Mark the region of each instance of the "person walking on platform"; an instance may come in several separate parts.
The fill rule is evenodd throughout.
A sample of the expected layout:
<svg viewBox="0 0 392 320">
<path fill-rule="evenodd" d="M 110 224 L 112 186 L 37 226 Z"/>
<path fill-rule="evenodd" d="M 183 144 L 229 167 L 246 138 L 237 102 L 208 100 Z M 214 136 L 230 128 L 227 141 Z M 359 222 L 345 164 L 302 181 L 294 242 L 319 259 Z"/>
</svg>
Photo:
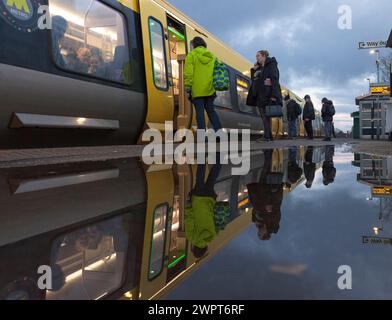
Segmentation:
<svg viewBox="0 0 392 320">
<path fill-rule="evenodd" d="M 184 74 L 185 87 L 189 98 L 195 106 L 197 123 L 198 129 L 206 129 L 204 113 L 206 111 L 210 122 L 216 132 L 223 128 L 214 107 L 214 101 L 216 97 L 216 92 L 213 86 L 213 77 L 215 62 L 216 59 L 213 53 L 207 50 L 207 45 L 203 38 L 199 37 L 195 37 L 191 42 L 193 49 L 187 56 L 185 61 Z"/>
<path fill-rule="evenodd" d="M 305 160 L 303 164 L 304 169 L 304 173 L 306 180 L 305 186 L 309 189 L 311 188 L 314 180 L 315 179 L 316 165 L 313 161 L 314 146 L 309 146 L 306 150 L 305 156 Z"/>
<path fill-rule="evenodd" d="M 305 104 L 303 112 L 303 117 L 304 125 L 308 141 L 309 140 L 313 140 L 313 130 L 312 121 L 315 120 L 315 113 L 314 106 L 309 95 L 306 95 L 304 99 L 305 99 Z"/>
<path fill-rule="evenodd" d="M 284 100 L 287 103 L 286 108 L 287 112 L 288 128 L 288 134 L 290 139 L 293 139 L 297 137 L 297 125 L 298 117 L 302 114 L 302 110 L 300 106 L 295 100 L 290 98 L 290 95 L 286 95 Z"/>
<path fill-rule="evenodd" d="M 257 106 L 259 109 L 262 117 L 264 128 L 264 135 L 263 139 L 256 140 L 259 142 L 268 142 L 273 140 L 271 125 L 271 118 L 266 115 L 266 107 L 269 105 L 282 105 L 282 98 L 281 89 L 279 81 L 280 76 L 279 74 L 278 63 L 275 57 L 270 57 L 269 52 L 265 50 L 257 51 L 255 66 L 251 69 L 252 87 L 252 93 L 257 102 Z"/>
<path fill-rule="evenodd" d="M 323 98 L 322 101 L 322 109 L 321 114 L 322 112 L 322 119 L 324 123 L 325 131 L 325 137 L 324 141 L 331 141 L 332 133 L 333 127 L 332 129 L 333 118 L 335 114 L 335 108 L 332 101 L 328 100 L 327 98 Z"/>
</svg>

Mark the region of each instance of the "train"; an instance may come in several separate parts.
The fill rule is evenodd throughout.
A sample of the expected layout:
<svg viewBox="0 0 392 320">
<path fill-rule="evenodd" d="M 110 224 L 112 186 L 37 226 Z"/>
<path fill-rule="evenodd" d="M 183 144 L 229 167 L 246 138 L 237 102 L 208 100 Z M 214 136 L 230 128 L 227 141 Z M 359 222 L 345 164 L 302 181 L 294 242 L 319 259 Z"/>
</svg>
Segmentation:
<svg viewBox="0 0 392 320">
<path fill-rule="evenodd" d="M 226 225 L 209 245 L 207 253 L 202 257 L 195 257 L 184 229 L 184 216 L 186 200 L 195 184 L 198 165 L 156 165 L 146 166 L 137 158 L 93 163 L 92 162 L 21 168 L 0 169 L 0 230 L 0 300 L 67 300 L 98 300 L 105 299 L 142 300 L 162 298 L 212 258 L 235 237 L 252 224 L 252 207 L 247 188 L 249 184 L 258 181 L 266 163 L 264 152 L 255 152 L 249 155 L 251 165 L 249 173 L 244 176 L 232 176 L 232 164 L 222 164 L 214 186 L 218 201 L 229 203 L 229 212 Z M 304 174 L 297 176 L 294 182 L 289 179 L 289 162 L 294 160 L 302 170 L 305 157 L 305 147 L 291 150 L 272 150 L 271 171 L 282 176 L 283 196 L 287 195 L 304 182 Z M 40 288 L 37 284 L 42 276 L 38 271 L 41 266 L 50 266 L 52 281 L 49 288 Z M 311 149 L 312 160 L 319 171 L 325 156 L 325 147 Z M 213 165 L 205 165 L 206 173 L 212 171 Z"/>
<path fill-rule="evenodd" d="M 246 105 L 246 97 L 250 84 L 250 62 L 164 0 L 12 0 L 0 3 L 0 39 L 2 43 L 0 50 L 0 113 L 0 148 L 8 149 L 140 144 L 142 131 L 149 128 L 164 130 L 165 121 L 173 121 L 175 128 L 196 128 L 195 116 L 184 90 L 183 75 L 184 59 L 190 48 L 190 40 L 197 35 L 203 37 L 211 51 L 227 66 L 230 76 L 230 89 L 225 92 L 218 92 L 215 106 L 222 124 L 227 129 L 249 129 L 254 134 L 262 134 L 263 128 L 258 109 Z M 283 119 L 273 119 L 273 133 L 277 138 L 287 134 L 287 122 Z M 49 6 L 50 26 L 42 25 L 42 5 Z M 319 111 L 314 124 L 315 136 L 320 136 L 322 128 Z M 305 101 L 283 86 L 283 94 L 290 93 L 303 107 Z M 300 135 L 304 135 L 302 120 L 300 120 Z"/>
</svg>

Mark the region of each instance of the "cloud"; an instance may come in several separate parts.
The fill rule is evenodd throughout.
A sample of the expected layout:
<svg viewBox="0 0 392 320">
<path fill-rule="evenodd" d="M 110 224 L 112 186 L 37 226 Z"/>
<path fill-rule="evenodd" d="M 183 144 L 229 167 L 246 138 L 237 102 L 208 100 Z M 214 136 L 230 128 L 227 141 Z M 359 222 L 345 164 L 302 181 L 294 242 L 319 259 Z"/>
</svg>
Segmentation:
<svg viewBox="0 0 392 320">
<path fill-rule="evenodd" d="M 305 6 L 299 15 L 292 15 L 292 14 L 278 18 L 274 17 L 265 20 L 261 19 L 261 21 L 254 25 L 247 23 L 245 24 L 233 33 L 232 40 L 228 43 L 233 47 L 237 47 L 239 46 L 244 47 L 256 42 L 263 44 L 271 41 L 275 41 L 280 43 L 286 47 L 293 48 L 299 45 L 297 38 L 298 35 L 311 31 L 312 25 L 305 21 L 314 13 L 315 5 Z"/>
</svg>

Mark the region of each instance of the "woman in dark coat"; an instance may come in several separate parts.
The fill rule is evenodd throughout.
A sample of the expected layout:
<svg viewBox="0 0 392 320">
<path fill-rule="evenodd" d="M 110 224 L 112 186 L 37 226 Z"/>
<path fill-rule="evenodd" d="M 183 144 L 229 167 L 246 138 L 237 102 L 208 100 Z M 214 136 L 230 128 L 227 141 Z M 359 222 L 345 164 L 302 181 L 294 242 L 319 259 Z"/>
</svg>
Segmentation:
<svg viewBox="0 0 392 320">
<path fill-rule="evenodd" d="M 272 141 L 271 119 L 265 115 L 266 106 L 271 105 L 282 105 L 282 95 L 279 80 L 280 76 L 279 73 L 277 60 L 273 57 L 269 57 L 269 51 L 263 50 L 256 53 L 256 58 L 257 62 L 251 70 L 252 84 L 252 92 L 257 102 L 257 106 L 259 109 L 263 120 L 264 130 L 264 139 L 261 141 Z"/>
<path fill-rule="evenodd" d="M 258 229 L 258 235 L 260 239 L 264 241 L 270 239 L 272 234 L 276 234 L 279 230 L 281 217 L 281 206 L 283 198 L 283 184 L 278 181 L 269 181 L 268 177 L 271 173 L 272 155 L 273 150 L 265 150 L 265 162 L 259 182 L 250 184 L 247 186 L 249 194 L 249 197 L 253 207 L 252 219 Z"/>
</svg>

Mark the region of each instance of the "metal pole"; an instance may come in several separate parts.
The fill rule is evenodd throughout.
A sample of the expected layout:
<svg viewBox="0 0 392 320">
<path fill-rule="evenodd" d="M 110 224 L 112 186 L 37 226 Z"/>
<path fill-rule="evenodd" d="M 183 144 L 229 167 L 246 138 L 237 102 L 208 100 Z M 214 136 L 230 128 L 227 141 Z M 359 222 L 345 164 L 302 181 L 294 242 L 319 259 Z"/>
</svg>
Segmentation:
<svg viewBox="0 0 392 320">
<path fill-rule="evenodd" d="M 377 55 L 376 60 L 377 58 L 376 62 L 377 68 L 377 83 L 380 83 L 380 51 L 378 50 L 376 50 Z"/>
<path fill-rule="evenodd" d="M 376 108 L 377 112 L 376 120 L 377 122 L 377 140 L 380 140 L 380 126 L 381 110 L 380 101 L 380 97 L 381 96 L 377 95 L 377 110 Z"/>
</svg>

